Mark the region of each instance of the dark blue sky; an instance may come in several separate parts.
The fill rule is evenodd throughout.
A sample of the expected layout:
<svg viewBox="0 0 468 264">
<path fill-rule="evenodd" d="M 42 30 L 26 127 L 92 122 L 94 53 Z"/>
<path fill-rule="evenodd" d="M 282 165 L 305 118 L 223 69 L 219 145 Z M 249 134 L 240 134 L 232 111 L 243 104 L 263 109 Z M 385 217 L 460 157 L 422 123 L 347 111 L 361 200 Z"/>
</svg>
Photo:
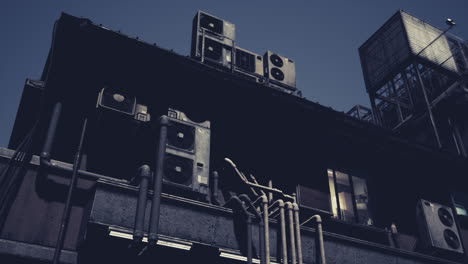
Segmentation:
<svg viewBox="0 0 468 264">
<path fill-rule="evenodd" d="M 137 36 L 141 39 L 175 51 L 184 55 L 189 55 L 192 18 L 198 9 L 208 12 L 236 24 L 237 44 L 241 47 L 254 52 L 262 54 L 267 50 L 277 52 L 296 61 L 297 77 L 297 85 L 308 99 L 341 111 L 346 111 L 356 104 L 369 105 L 364 85 L 357 48 L 392 15 L 400 8 L 438 27 L 445 28 L 444 20 L 448 17 L 457 20 L 457 26 L 451 31 L 468 40 L 468 0 L 397 0 L 389 1 L 371 0 L 281 1 L 277 0 L 259 1 L 229 1 L 213 0 L 161 1 L 151 0 L 137 1 L 107 0 L 99 1 L 29 0 L 3 0 L 0 6 L 0 31 L 2 35 L 0 43 L 0 86 L 2 92 L 0 96 L 0 146 L 6 146 L 10 135 L 25 78 L 39 79 L 50 47 L 53 24 L 62 11 L 77 16 L 89 18 L 96 23 L 132 36 Z"/>
</svg>

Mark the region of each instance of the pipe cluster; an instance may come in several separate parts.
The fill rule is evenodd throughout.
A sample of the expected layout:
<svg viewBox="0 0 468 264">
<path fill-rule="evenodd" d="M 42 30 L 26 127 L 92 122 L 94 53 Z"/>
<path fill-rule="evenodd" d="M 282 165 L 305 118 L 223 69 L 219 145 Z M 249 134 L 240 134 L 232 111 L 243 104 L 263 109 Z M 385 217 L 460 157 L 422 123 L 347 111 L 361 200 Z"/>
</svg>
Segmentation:
<svg viewBox="0 0 468 264">
<path fill-rule="evenodd" d="M 279 227 L 281 243 L 281 259 L 283 264 L 288 264 L 288 254 L 291 264 L 303 264 L 299 217 L 299 208 L 294 197 L 286 194 L 282 191 L 273 187 L 271 180 L 268 187 L 261 185 L 251 176 L 253 183 L 249 181 L 245 175 L 239 170 L 232 160 L 224 158 L 230 164 L 241 179 L 253 191 L 251 192 L 259 198 L 254 202 L 251 202 L 246 194 L 239 196 L 247 205 L 247 207 L 252 209 L 257 219 L 260 219 L 259 227 L 260 235 L 260 258 L 261 264 L 270 264 L 270 240 L 269 219 L 271 215 L 270 211 L 275 210 L 279 211 Z M 273 201 L 273 194 L 278 194 L 289 201 L 279 200 Z M 257 208 L 254 207 L 257 202 L 262 204 Z M 256 189 L 263 195 L 258 196 Z"/>
</svg>

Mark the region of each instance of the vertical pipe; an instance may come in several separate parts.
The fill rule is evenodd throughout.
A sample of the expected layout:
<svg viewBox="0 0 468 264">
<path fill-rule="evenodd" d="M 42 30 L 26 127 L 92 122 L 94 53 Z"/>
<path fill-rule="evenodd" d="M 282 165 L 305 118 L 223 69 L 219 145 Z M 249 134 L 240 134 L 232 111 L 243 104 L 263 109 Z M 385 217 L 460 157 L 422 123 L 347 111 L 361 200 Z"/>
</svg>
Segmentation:
<svg viewBox="0 0 468 264">
<path fill-rule="evenodd" d="M 294 231 L 294 218 L 293 214 L 294 214 L 293 210 L 293 206 L 291 202 L 286 202 L 286 204 L 288 215 L 289 230 L 290 240 L 291 256 L 290 254 L 291 264 L 296 264 L 296 247 Z"/>
<path fill-rule="evenodd" d="M 273 194 L 272 192 L 268 192 L 268 198 L 269 202 L 272 202 L 273 198 Z M 272 180 L 269 180 L 268 182 L 268 186 L 269 188 L 273 188 L 273 184 Z"/>
<path fill-rule="evenodd" d="M 146 210 L 147 199 L 148 187 L 151 176 L 151 170 L 148 165 L 144 165 L 139 168 L 138 175 L 140 179 L 139 194 L 137 203 L 137 207 L 135 217 L 134 229 L 133 238 L 134 242 L 141 242 L 144 236 L 144 222 Z"/>
<path fill-rule="evenodd" d="M 245 216 L 247 217 L 246 221 L 247 227 L 247 264 L 252 264 L 252 220 L 250 215 L 248 214 Z"/>
<path fill-rule="evenodd" d="M 321 253 L 316 255 L 319 256 L 319 262 L 316 262 L 322 264 L 326 264 L 325 254 L 323 238 L 322 223 L 321 217 L 318 214 L 316 219 L 317 225 L 317 236 L 319 251 Z"/>
<path fill-rule="evenodd" d="M 419 69 L 417 64 L 413 66 L 415 68 L 423 95 L 426 105 L 428 113 L 436 140 L 438 148 L 442 148 L 442 146 L 438 132 L 438 131 L 432 111 L 429 100 L 427 95 L 425 86 L 422 79 Z"/>
<path fill-rule="evenodd" d="M 270 264 L 270 247 L 269 228 L 269 222 L 268 203 L 268 199 L 266 195 L 262 195 L 263 213 L 263 218 L 265 231 L 264 235 L 265 239 L 264 238 L 265 244 L 265 264 Z"/>
<path fill-rule="evenodd" d="M 265 264 L 265 258 L 266 260 L 265 253 L 265 238 L 264 236 L 265 232 L 264 223 L 262 219 L 260 219 L 259 226 L 259 239 L 260 255 L 259 253 L 260 260 L 260 264 Z"/>
<path fill-rule="evenodd" d="M 247 232 L 246 236 L 247 242 L 246 240 L 247 254 L 247 262 L 248 264 L 252 264 L 252 220 L 251 216 L 248 211 L 248 206 L 245 206 L 245 205 L 239 197 L 235 196 L 231 196 L 231 198 L 223 205 L 226 207 L 230 207 L 233 211 L 233 213 L 237 212 L 241 212 L 244 213 L 245 217 L 246 228 Z M 250 199 L 249 198 L 245 199 L 245 197 L 242 198 L 245 200 L 250 201 Z"/>
<path fill-rule="evenodd" d="M 204 58 L 205 42 L 205 29 L 202 28 L 202 36 L 201 51 L 201 61 L 202 63 L 204 62 Z"/>
<path fill-rule="evenodd" d="M 294 214 L 295 218 L 295 228 L 296 244 L 297 252 L 298 264 L 303 264 L 302 253 L 302 246 L 300 230 L 299 208 L 299 207 L 297 203 L 293 203 Z"/>
<path fill-rule="evenodd" d="M 235 55 L 235 49 L 236 47 L 235 42 L 234 40 L 230 40 L 232 41 L 231 54 L 231 73 L 234 73 L 234 69 Z"/>
<path fill-rule="evenodd" d="M 82 128 L 81 133 L 80 139 L 74 161 L 72 175 L 68 191 L 63 213 L 60 227 L 57 241 L 53 259 L 53 263 L 55 264 L 59 263 L 60 254 L 62 250 L 70 215 L 73 192 L 77 181 L 78 170 L 80 166 L 81 160 L 82 149 L 85 136 L 87 128 L 88 119 L 85 117 Z"/>
<path fill-rule="evenodd" d="M 283 264 L 287 264 L 288 263 L 287 256 L 287 243 L 286 234 L 285 211 L 285 206 L 284 202 L 280 199 L 276 201 L 278 201 L 278 205 L 280 214 L 280 224 L 281 240 L 282 256 L 283 260 Z"/>
<path fill-rule="evenodd" d="M 212 190 L 212 199 L 214 204 L 219 205 L 220 205 L 219 198 L 218 200 L 219 184 L 219 176 L 217 171 L 213 171 L 212 176 L 213 183 L 212 184 L 213 189 Z"/>
<path fill-rule="evenodd" d="M 50 155 L 55 137 L 56 132 L 62 109 L 62 104 L 61 102 L 57 102 L 54 106 L 51 117 L 44 144 L 42 149 L 41 156 L 41 160 L 44 159 L 48 160 L 50 159 Z"/>
<path fill-rule="evenodd" d="M 387 237 L 388 245 L 393 248 L 396 248 L 395 241 L 394 242 L 392 231 L 387 228 L 385 228 L 385 230 Z"/>
<path fill-rule="evenodd" d="M 258 221 L 259 227 L 259 247 L 260 251 L 259 255 L 260 259 L 260 264 L 264 264 L 265 256 L 264 249 L 265 251 L 264 242 L 264 231 L 265 233 L 263 219 L 261 215 L 257 209 L 255 207 L 248 195 L 244 194 L 243 194 L 239 196 L 239 199 L 243 201 L 246 205 L 247 209 L 250 209 L 253 213 Z M 263 197 L 259 197 L 259 199 L 261 198 Z"/>
<path fill-rule="evenodd" d="M 148 235 L 148 241 L 151 246 L 155 246 L 158 239 L 158 233 L 160 210 L 161 193 L 162 185 L 162 179 L 164 171 L 164 162 L 166 147 L 167 133 L 167 129 L 169 121 L 168 117 L 163 115 L 160 119 L 160 131 L 156 161 L 156 169 L 154 181 L 153 193 L 152 206 L 151 208 L 150 223 Z"/>
</svg>

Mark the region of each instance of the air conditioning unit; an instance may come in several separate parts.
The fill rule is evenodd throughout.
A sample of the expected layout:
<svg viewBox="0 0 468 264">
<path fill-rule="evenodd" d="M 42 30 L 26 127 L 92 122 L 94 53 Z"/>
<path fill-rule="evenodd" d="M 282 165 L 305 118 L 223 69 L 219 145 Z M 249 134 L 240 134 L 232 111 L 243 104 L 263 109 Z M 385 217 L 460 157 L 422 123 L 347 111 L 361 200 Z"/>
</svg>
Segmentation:
<svg viewBox="0 0 468 264">
<path fill-rule="evenodd" d="M 204 63 L 206 58 L 208 62 L 213 62 L 229 68 L 232 60 L 232 47 L 234 46 L 235 36 L 235 26 L 234 24 L 199 10 L 193 19 L 192 30 L 191 57 L 195 59 L 202 60 Z"/>
<path fill-rule="evenodd" d="M 167 135 L 166 152 L 164 163 L 164 172 L 163 181 L 165 185 L 163 191 L 189 198 L 205 198 L 208 193 L 209 185 L 210 138 L 210 121 L 206 121 L 199 123 L 190 120 L 183 112 L 169 108 L 168 114 L 169 120 Z"/>
<path fill-rule="evenodd" d="M 275 85 L 292 90 L 296 90 L 296 77 L 295 62 L 290 59 L 270 51 L 267 51 L 264 56 L 264 60 L 265 75 L 268 79 L 271 84 Z"/>
<path fill-rule="evenodd" d="M 129 93 L 119 89 L 111 88 L 105 87 L 107 88 L 103 88 L 99 94 L 97 104 L 97 108 L 105 111 L 119 113 L 125 116 L 133 117 L 134 119 L 139 121 L 146 122 L 150 121 L 150 114 L 148 113 L 148 109 L 146 105 L 138 104 L 135 96 L 130 94 Z"/>
<path fill-rule="evenodd" d="M 419 232 L 420 236 L 419 247 L 426 252 L 436 254 L 445 252 L 458 253 L 463 254 L 464 252 L 460 238 L 460 234 L 457 227 L 452 209 L 450 207 L 428 201 L 421 199 L 418 203 L 416 212 Z"/>
<path fill-rule="evenodd" d="M 263 57 L 258 54 L 252 52 L 239 47 L 235 47 L 235 64 L 234 62 L 236 72 L 241 74 L 245 77 L 249 78 L 258 82 L 263 82 L 264 70 Z"/>
</svg>

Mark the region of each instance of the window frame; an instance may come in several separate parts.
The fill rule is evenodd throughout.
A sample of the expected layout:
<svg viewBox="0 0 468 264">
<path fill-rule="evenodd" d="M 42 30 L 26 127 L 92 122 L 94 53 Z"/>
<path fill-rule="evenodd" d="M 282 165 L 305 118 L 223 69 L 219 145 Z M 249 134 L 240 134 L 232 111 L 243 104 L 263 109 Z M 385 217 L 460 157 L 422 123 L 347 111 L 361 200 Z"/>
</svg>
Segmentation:
<svg viewBox="0 0 468 264">
<path fill-rule="evenodd" d="M 371 220 L 372 224 L 364 224 L 360 222 L 360 217 L 357 209 L 357 205 L 354 184 L 353 177 L 359 178 L 365 180 L 366 185 L 366 189 L 368 189 L 368 183 L 367 178 L 356 176 L 355 174 L 351 174 L 345 170 L 340 170 L 333 168 L 327 168 L 327 178 L 329 169 L 332 173 L 333 177 L 334 190 L 336 202 L 337 215 L 336 217 L 333 209 L 332 194 L 329 185 L 330 195 L 330 201 L 331 209 L 333 217 L 337 220 L 342 221 L 347 223 L 356 224 L 369 227 L 369 226 L 374 227 L 374 221 L 372 216 L 370 202 L 369 198 L 367 204 L 367 209 L 369 216 L 370 221 Z M 336 173 L 337 171 L 347 175 L 350 188 L 351 199 L 352 204 L 352 208 L 354 216 L 352 221 L 345 220 L 342 214 L 339 195 L 338 188 Z"/>
</svg>

